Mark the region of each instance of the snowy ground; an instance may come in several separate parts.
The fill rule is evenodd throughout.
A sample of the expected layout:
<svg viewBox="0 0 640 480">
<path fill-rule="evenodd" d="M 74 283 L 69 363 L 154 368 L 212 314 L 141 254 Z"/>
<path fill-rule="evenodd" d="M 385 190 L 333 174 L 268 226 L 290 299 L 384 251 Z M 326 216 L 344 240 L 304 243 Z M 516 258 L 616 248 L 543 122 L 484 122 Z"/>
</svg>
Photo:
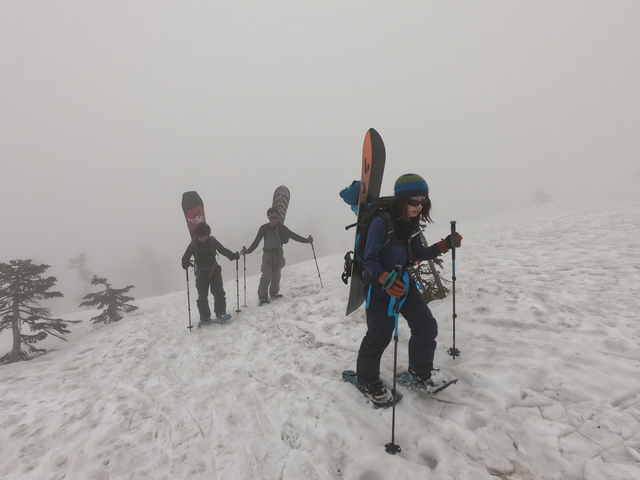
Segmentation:
<svg viewBox="0 0 640 480">
<path fill-rule="evenodd" d="M 355 367 L 356 352 L 365 330 L 363 309 L 345 319 L 347 289 L 341 282 L 342 255 L 318 259 L 325 287 L 321 290 L 314 261 L 284 268 L 283 298 L 266 307 L 256 307 L 257 276 L 247 279 L 248 305 L 230 324 L 188 332 L 186 292 L 139 301 L 140 309 L 117 324 L 97 328 L 88 322 L 75 325 L 68 342 L 50 341 L 51 352 L 31 361 L 0 367 L 0 478 L 28 480 L 81 479 L 328 479 L 377 480 L 400 479 L 499 479 L 626 480 L 640 478 L 640 196 L 619 196 L 582 203 L 551 203 L 523 212 L 457 226 L 465 239 L 457 257 L 457 342 L 463 356 L 454 361 L 446 354 L 452 340 L 451 299 L 430 304 L 441 325 L 436 365 L 461 381 L 432 400 L 407 391 L 397 409 L 396 442 L 403 450 L 396 456 L 385 453 L 384 445 L 391 440 L 391 410 L 374 410 L 353 387 L 340 381 L 341 370 Z M 405 369 L 408 328 L 401 320 L 399 366 Z M 448 221 L 442 218 L 426 232 L 433 242 L 447 233 Z M 383 358 L 383 379 L 392 381 L 393 344 Z M 236 282 L 225 285 L 231 307 L 236 308 Z M 93 312 L 80 312 L 71 318 L 88 319 Z M 447 277 L 452 265 L 447 255 Z"/>
</svg>

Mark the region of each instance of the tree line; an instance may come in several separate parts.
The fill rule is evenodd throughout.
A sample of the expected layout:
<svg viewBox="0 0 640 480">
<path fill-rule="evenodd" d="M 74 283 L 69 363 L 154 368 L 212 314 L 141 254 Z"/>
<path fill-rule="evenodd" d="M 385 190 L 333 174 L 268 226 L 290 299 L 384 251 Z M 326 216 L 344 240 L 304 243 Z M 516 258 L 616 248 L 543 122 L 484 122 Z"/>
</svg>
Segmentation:
<svg viewBox="0 0 640 480">
<path fill-rule="evenodd" d="M 70 333 L 69 324 L 79 322 L 52 317 L 50 310 L 40 305 L 43 300 L 64 296 L 61 292 L 52 290 L 57 282 L 56 276 L 44 276 L 50 266 L 45 264 L 36 264 L 30 259 L 12 260 L 7 263 L 0 263 L 0 333 L 10 329 L 12 334 L 12 347 L 10 352 L 0 358 L 0 364 L 11 363 L 29 359 L 32 355 L 44 353 L 46 349 L 36 347 L 37 343 L 51 335 L 65 341 L 64 336 Z M 82 254 L 71 260 L 68 268 L 74 268 L 85 284 L 85 293 L 90 285 L 102 287 L 101 291 L 84 294 L 80 307 L 95 307 L 102 312 L 90 319 L 95 323 L 112 323 L 121 320 L 125 314 L 135 311 L 138 307 L 129 304 L 136 299 L 126 294 L 135 286 L 129 285 L 123 288 L 114 288 L 107 279 L 90 273 L 86 267 L 86 257 Z"/>
</svg>

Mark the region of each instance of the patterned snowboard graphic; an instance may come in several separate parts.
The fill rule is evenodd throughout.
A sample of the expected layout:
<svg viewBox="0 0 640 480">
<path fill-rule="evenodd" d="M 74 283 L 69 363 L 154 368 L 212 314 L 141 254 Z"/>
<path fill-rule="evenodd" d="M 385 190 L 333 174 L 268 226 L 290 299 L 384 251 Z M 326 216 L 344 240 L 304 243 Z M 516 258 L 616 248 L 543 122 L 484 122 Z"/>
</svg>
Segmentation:
<svg viewBox="0 0 640 480">
<path fill-rule="evenodd" d="M 282 185 L 277 188 L 274 193 L 272 206 L 277 209 L 280 216 L 281 223 L 284 224 L 285 219 L 290 199 L 290 191 L 286 186 Z"/>
</svg>

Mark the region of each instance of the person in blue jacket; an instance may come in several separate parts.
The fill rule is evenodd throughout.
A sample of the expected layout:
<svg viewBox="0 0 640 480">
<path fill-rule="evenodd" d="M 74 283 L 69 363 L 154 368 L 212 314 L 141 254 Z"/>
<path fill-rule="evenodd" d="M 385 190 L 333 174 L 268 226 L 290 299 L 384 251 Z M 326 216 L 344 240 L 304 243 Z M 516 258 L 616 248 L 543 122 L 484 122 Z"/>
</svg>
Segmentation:
<svg viewBox="0 0 640 480">
<path fill-rule="evenodd" d="M 455 247 L 460 247 L 462 238 L 457 232 L 430 246 L 423 245 L 419 222 L 432 222 L 428 183 L 420 176 L 415 174 L 405 174 L 396 181 L 394 188 L 394 201 L 391 211 L 394 221 L 395 230 L 391 242 L 387 241 L 387 231 L 385 219 L 379 214 L 372 219 L 367 236 L 363 261 L 365 269 L 379 283 L 365 287 L 367 332 L 361 343 L 357 359 L 358 383 L 374 403 L 388 405 L 392 400 L 392 394 L 380 378 L 381 357 L 391 341 L 395 327 L 395 304 L 399 302 L 399 312 L 406 320 L 411 331 L 408 347 L 409 371 L 413 378 L 428 392 L 444 384 L 445 379 L 433 365 L 438 329 L 437 323 L 416 285 L 406 269 L 412 265 L 435 258 L 448 251 L 455 241 Z M 395 281 L 391 281 L 397 266 L 402 266 Z"/>
</svg>

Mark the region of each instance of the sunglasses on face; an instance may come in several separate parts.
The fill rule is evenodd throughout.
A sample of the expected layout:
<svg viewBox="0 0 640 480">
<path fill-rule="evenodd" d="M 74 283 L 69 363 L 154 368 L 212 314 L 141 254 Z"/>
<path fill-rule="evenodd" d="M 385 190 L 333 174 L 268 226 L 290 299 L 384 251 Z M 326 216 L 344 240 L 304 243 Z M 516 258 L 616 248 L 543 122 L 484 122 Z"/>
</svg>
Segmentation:
<svg viewBox="0 0 640 480">
<path fill-rule="evenodd" d="M 428 197 L 422 201 L 411 198 L 408 198 L 407 201 L 408 205 L 415 207 L 419 206 L 423 206 L 423 207 L 427 205 L 429 201 Z"/>
<path fill-rule="evenodd" d="M 268 216 L 268 219 L 271 220 L 275 220 L 279 219 L 279 216 L 275 215 Z"/>
</svg>

